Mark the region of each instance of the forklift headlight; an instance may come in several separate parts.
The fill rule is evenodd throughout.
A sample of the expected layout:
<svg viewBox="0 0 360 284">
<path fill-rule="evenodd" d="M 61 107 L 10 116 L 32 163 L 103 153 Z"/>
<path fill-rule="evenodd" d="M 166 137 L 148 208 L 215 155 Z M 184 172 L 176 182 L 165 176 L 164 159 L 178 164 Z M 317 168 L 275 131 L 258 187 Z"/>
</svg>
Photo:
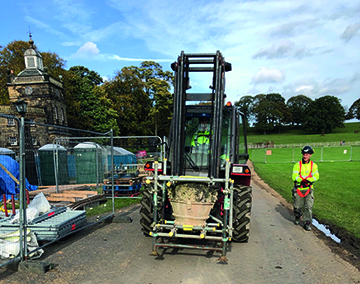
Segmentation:
<svg viewBox="0 0 360 284">
<path fill-rule="evenodd" d="M 241 166 L 235 166 L 232 168 L 232 172 L 235 173 L 243 173 L 243 167 Z"/>
</svg>

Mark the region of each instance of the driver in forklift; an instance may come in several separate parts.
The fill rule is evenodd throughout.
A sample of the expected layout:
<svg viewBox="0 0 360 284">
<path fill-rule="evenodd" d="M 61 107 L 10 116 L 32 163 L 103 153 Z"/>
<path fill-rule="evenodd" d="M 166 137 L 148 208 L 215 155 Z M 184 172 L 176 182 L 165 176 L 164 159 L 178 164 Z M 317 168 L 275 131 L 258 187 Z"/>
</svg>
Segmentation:
<svg viewBox="0 0 360 284">
<path fill-rule="evenodd" d="M 192 139 L 191 146 L 196 148 L 197 147 L 207 145 L 209 145 L 210 140 L 210 119 L 207 117 L 203 117 L 199 118 L 199 124 L 198 129 L 194 134 Z"/>
</svg>

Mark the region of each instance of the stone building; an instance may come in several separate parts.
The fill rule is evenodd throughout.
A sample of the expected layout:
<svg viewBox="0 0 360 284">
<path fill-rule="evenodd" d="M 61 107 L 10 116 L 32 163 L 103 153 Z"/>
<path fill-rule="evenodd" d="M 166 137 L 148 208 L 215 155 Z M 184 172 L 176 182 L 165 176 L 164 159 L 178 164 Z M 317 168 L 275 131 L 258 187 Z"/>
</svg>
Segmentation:
<svg viewBox="0 0 360 284">
<path fill-rule="evenodd" d="M 43 66 L 43 61 L 40 52 L 34 47 L 34 43 L 30 36 L 29 42 L 31 47 L 25 51 L 24 55 L 25 61 L 25 69 L 16 75 L 10 71 L 8 75 L 7 84 L 10 102 L 10 105 L 0 105 L 0 113 L 19 116 L 13 103 L 20 98 L 28 103 L 28 109 L 25 116 L 26 126 L 26 149 L 30 150 L 29 148 L 37 149 L 45 144 L 52 143 L 55 137 L 64 136 L 68 136 L 67 132 L 62 128 L 55 126 L 67 126 L 67 122 L 66 109 L 63 84 L 61 78 L 55 79 L 47 74 L 47 68 Z M 12 119 L 0 118 L 0 147 L 11 149 L 17 152 L 19 143 L 18 129 L 16 121 Z"/>
</svg>

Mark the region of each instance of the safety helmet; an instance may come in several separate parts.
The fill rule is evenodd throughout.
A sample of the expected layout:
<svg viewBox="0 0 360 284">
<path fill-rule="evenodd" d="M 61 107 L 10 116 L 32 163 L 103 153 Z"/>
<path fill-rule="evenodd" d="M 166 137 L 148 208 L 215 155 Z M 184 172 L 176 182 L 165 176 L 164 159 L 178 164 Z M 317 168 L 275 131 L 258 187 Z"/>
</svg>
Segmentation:
<svg viewBox="0 0 360 284">
<path fill-rule="evenodd" d="M 307 145 L 308 146 L 306 146 L 301 150 L 301 154 L 305 154 L 305 153 L 309 154 L 313 154 L 314 152 L 313 148 L 312 147 Z"/>
</svg>

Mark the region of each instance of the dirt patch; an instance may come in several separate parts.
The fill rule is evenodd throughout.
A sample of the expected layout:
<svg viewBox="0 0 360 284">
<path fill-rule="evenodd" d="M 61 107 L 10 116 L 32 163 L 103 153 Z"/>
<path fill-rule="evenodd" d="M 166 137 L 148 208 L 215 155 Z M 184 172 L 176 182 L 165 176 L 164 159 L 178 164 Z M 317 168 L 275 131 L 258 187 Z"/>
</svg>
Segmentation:
<svg viewBox="0 0 360 284">
<path fill-rule="evenodd" d="M 313 226 L 313 231 L 319 238 L 323 240 L 326 245 L 328 245 L 331 250 L 338 255 L 344 260 L 350 262 L 354 266 L 360 271 L 360 264 L 359 260 L 360 256 L 360 239 L 351 236 L 348 232 L 341 228 L 326 220 L 318 220 L 315 215 L 314 218 L 320 223 L 326 226 L 330 231 L 334 235 L 341 240 L 341 243 L 337 243 L 330 238 L 325 235 L 324 233 Z M 283 205 L 293 216 L 293 205 L 287 201 L 277 192 L 273 189 L 260 178 L 254 170 L 253 164 L 249 160 L 248 164 L 252 172 L 252 182 L 278 199 L 281 205 Z"/>
</svg>

